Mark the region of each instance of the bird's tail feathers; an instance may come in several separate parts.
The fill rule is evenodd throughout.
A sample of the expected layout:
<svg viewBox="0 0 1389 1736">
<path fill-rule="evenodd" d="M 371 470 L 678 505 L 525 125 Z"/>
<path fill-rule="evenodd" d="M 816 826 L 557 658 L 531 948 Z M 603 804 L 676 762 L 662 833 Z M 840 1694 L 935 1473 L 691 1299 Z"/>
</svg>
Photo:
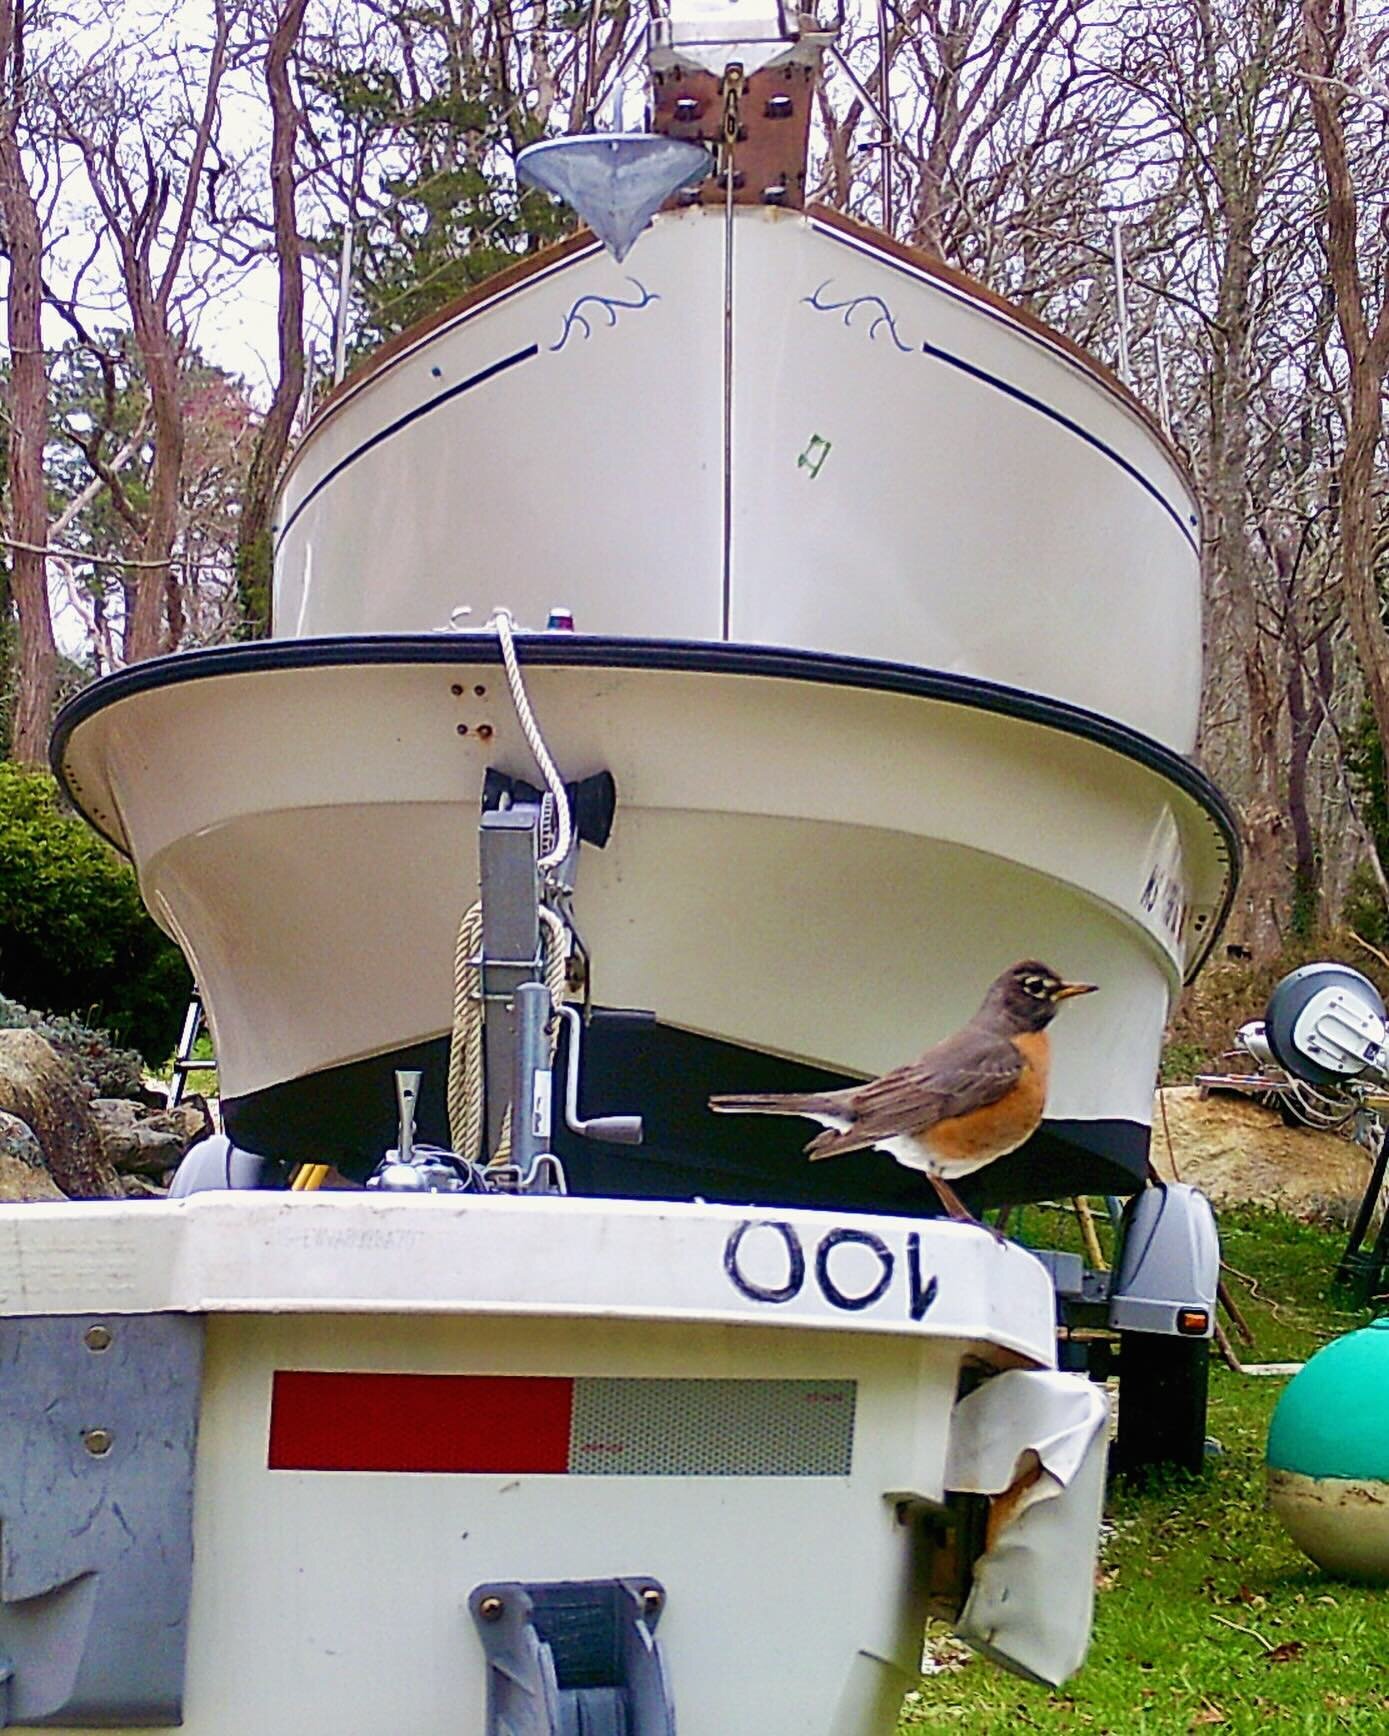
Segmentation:
<svg viewBox="0 0 1389 1736">
<path fill-rule="evenodd" d="M 755 1094 L 711 1096 L 708 1101 L 710 1110 L 720 1113 L 755 1113 L 781 1115 L 799 1115 L 814 1114 L 829 1106 L 822 1094 Z"/>
</svg>

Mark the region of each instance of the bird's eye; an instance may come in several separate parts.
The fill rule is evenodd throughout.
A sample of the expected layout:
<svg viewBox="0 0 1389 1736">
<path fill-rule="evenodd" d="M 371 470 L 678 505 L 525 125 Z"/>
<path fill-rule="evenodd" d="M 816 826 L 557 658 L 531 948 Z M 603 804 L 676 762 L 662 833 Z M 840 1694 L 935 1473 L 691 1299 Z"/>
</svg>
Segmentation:
<svg viewBox="0 0 1389 1736">
<path fill-rule="evenodd" d="M 1021 986 L 1026 993 L 1035 998 L 1047 998 L 1049 991 L 1049 986 L 1045 979 L 1034 975 L 1022 979 Z"/>
</svg>

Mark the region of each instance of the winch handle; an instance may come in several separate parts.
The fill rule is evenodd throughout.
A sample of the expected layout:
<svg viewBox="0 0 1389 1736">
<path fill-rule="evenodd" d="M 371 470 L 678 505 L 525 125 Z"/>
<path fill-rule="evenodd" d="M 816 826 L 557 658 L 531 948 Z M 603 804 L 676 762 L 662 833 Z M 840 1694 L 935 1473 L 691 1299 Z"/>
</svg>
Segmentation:
<svg viewBox="0 0 1389 1736">
<path fill-rule="evenodd" d="M 584 1120 L 578 1115 L 578 1092 L 580 1057 L 582 1038 L 582 1018 L 578 1009 L 565 1003 L 557 1009 L 569 1026 L 564 1107 L 566 1126 L 578 1137 L 635 1146 L 643 1142 L 644 1130 L 642 1117 L 633 1115 L 607 1116 Z"/>
<path fill-rule="evenodd" d="M 576 1125 L 570 1122 L 571 1129 L 586 1138 L 628 1145 L 640 1145 L 644 1136 L 644 1128 L 641 1116 L 623 1116 L 596 1117 Z"/>
</svg>

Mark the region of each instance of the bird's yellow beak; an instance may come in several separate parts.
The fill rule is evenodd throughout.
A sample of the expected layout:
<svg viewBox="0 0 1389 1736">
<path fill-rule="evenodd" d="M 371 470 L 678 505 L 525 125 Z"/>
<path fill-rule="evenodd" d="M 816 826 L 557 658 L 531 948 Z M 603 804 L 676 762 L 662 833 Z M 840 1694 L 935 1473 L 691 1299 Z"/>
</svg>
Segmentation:
<svg viewBox="0 0 1389 1736">
<path fill-rule="evenodd" d="M 1089 994 L 1098 990 L 1098 985 L 1080 982 L 1067 982 L 1062 984 L 1052 997 L 1054 1001 L 1058 1002 L 1078 996 Z"/>
</svg>

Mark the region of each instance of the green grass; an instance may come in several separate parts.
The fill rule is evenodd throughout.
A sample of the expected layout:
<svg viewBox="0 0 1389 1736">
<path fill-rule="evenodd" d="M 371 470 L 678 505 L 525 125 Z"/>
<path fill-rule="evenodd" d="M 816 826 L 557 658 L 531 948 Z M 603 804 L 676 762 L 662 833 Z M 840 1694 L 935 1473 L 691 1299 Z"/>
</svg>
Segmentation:
<svg viewBox="0 0 1389 1736">
<path fill-rule="evenodd" d="M 215 1068 L 207 1071 L 197 1070 L 190 1071 L 187 1077 L 186 1094 L 214 1098 L 218 1096 L 218 1078 Z M 192 1058 L 213 1060 L 214 1052 L 211 1037 L 205 1031 L 200 1033 L 195 1042 Z M 167 1086 L 171 1082 L 173 1071 L 173 1056 L 154 1076 Z"/>
<path fill-rule="evenodd" d="M 1212 1371 L 1210 1429 L 1224 1449 L 1201 1480 L 1175 1479 L 1111 1493 L 1092 1646 L 1086 1666 L 1061 1693 L 1032 1687 L 965 1653 L 935 1627 L 928 1641 L 948 1666 L 925 1679 L 904 1707 L 899 1736 L 934 1730 L 1131 1732 L 1254 1731 L 1269 1723 L 1292 1732 L 1389 1731 L 1389 1593 L 1331 1581 L 1301 1555 L 1266 1508 L 1263 1462 L 1266 1429 L 1285 1380 L 1236 1376 L 1217 1361 Z M 1238 1348 L 1244 1361 L 1296 1361 L 1365 1319 L 1329 1283 L 1344 1237 L 1267 1212 L 1243 1210 L 1221 1216 L 1225 1261 L 1255 1283 L 1229 1280 L 1256 1336 L 1255 1346 Z M 1032 1209 L 1024 1221 L 1025 1238 L 1036 1245 L 1074 1245 L 1066 1221 Z"/>
</svg>

